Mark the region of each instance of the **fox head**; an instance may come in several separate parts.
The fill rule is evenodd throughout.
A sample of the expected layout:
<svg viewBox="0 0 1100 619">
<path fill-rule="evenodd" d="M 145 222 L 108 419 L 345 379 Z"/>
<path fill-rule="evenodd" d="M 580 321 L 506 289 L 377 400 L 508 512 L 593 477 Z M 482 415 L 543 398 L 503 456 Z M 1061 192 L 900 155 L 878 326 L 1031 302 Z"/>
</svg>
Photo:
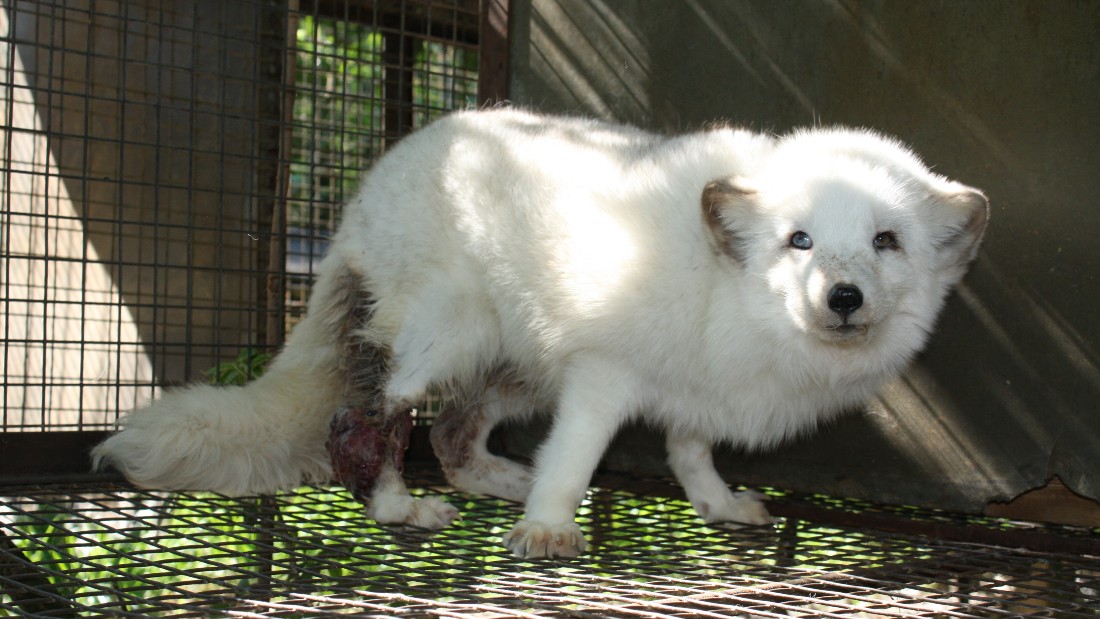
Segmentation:
<svg viewBox="0 0 1100 619">
<path fill-rule="evenodd" d="M 718 179 L 708 184 L 702 192 L 702 208 L 720 250 L 747 273 L 750 284 L 766 286 L 773 305 L 758 311 L 785 312 L 791 326 L 823 343 L 846 346 L 874 339 L 896 321 L 933 321 L 948 291 L 961 279 L 977 252 L 988 222 L 988 201 L 980 191 L 931 173 L 910 151 L 893 140 L 866 131 L 820 130 L 796 133 L 782 141 L 754 175 Z M 920 325 L 924 333 L 931 329 L 931 322 Z"/>
</svg>

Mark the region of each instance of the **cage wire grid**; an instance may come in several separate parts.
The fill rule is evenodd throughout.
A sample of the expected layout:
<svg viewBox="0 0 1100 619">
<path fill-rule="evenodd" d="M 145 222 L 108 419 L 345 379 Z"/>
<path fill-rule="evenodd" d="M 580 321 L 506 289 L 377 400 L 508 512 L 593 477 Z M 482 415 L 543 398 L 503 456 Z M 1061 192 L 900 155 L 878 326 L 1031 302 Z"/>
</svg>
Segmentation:
<svg viewBox="0 0 1100 619">
<path fill-rule="evenodd" d="M 167 4 L 148 0 L 6 1 L 0 4 L 0 321 L 3 358 L 1 432 L 111 430 L 121 412 L 143 405 L 164 387 L 205 379 L 225 361 L 272 353 L 301 316 L 316 267 L 339 220 L 342 205 L 370 164 L 391 143 L 449 110 L 477 105 L 478 0 L 356 0 L 347 2 L 186 0 Z"/>
<path fill-rule="evenodd" d="M 276 496 L 234 499 L 203 493 L 170 494 L 138 491 L 124 485 L 68 485 L 7 488 L 0 497 L 0 521 L 7 535 L 0 552 L 0 609 L 22 616 L 312 617 L 346 615 L 389 617 L 895 617 L 1094 617 L 1100 614 L 1100 558 L 1078 553 L 1029 550 L 816 523 L 792 516 L 781 517 L 774 526 L 732 530 L 703 525 L 684 499 L 637 492 L 612 480 L 590 491 L 578 518 L 592 545 L 583 558 L 531 562 L 513 558 L 499 544 L 500 537 L 521 514 L 521 507 L 501 500 L 458 493 L 447 487 L 433 468 L 414 467 L 409 479 L 419 494 L 439 494 L 462 510 L 461 521 L 438 533 L 373 524 L 349 495 L 339 488 L 312 487 Z M 773 507 L 782 514 L 785 506 L 802 501 L 854 510 L 877 509 L 869 505 L 773 492 Z M 922 511 L 910 517 L 965 522 L 957 516 Z M 1066 529 L 1059 534 L 1084 540 L 1091 532 Z M 978 526 L 1016 526 L 991 520 Z"/>
<path fill-rule="evenodd" d="M 0 439 L 32 447 L 0 457 L 0 477 L 10 480 L 12 458 L 87 462 L 82 453 L 29 453 L 49 442 L 10 441 L 10 436 L 110 430 L 120 413 L 154 397 L 162 387 L 197 380 L 244 381 L 302 314 L 315 266 L 361 173 L 394 140 L 447 111 L 477 104 L 480 6 L 476 0 L 239 0 L 180 0 L 1 0 L 0 7 L 0 310 L 3 314 L 3 412 Z M 876 531 L 852 523 L 827 525 L 777 492 L 772 511 L 788 514 L 775 526 L 731 531 L 703 526 L 683 500 L 652 485 L 645 493 L 606 483 L 591 492 L 580 516 L 592 550 L 577 561 L 526 562 L 510 558 L 498 542 L 522 511 L 503 501 L 454 493 L 431 469 L 417 469 L 410 482 L 420 492 L 441 493 L 464 512 L 462 522 L 438 534 L 378 526 L 339 488 L 315 487 L 271 497 L 235 499 L 200 493 L 163 494 L 106 481 L 27 486 L 30 477 L 0 489 L 0 610 L 21 616 L 478 616 L 667 617 L 700 616 L 924 617 L 1097 616 L 1100 570 L 1091 531 L 1057 530 L 1073 550 L 1027 551 L 1009 546 Z M 892 512 L 890 518 L 999 531 L 1005 526 L 928 513 Z M 851 501 L 813 501 L 864 517 L 879 508 Z"/>
<path fill-rule="evenodd" d="M 237 136 L 258 145 L 257 125 L 243 119 L 233 100 L 244 100 L 253 83 L 255 66 L 233 46 L 241 36 L 230 10 L 206 17 L 183 5 L 159 12 L 139 3 L 80 4 L 9 2 L 3 9 L 4 129 L 4 430 L 90 429 L 108 424 L 118 409 L 131 407 L 152 388 L 155 367 L 190 374 L 192 358 L 220 352 L 220 338 L 232 331 L 256 331 L 255 296 L 245 282 L 256 272 L 255 258 L 241 239 L 259 226 L 253 208 L 202 211 L 213 204 L 248 205 L 255 189 L 246 170 L 256 161 L 254 150 L 230 147 L 225 136 Z M 223 87 L 203 94 L 205 101 L 197 106 L 199 85 L 217 74 Z M 203 52 L 194 42 L 204 38 L 216 43 Z"/>
</svg>

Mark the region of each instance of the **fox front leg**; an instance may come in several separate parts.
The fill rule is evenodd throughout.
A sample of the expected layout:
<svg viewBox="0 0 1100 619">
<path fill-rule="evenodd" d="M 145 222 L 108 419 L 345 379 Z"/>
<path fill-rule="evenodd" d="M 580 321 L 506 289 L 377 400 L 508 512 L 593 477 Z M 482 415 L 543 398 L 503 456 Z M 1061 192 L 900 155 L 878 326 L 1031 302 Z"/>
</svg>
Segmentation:
<svg viewBox="0 0 1100 619">
<path fill-rule="evenodd" d="M 592 475 L 608 445 L 619 428 L 637 408 L 641 388 L 633 377 L 612 365 L 597 359 L 574 360 L 567 372 L 554 423 L 549 436 L 536 457 L 534 482 L 527 500 L 525 515 L 503 539 L 503 544 L 516 556 L 522 558 L 576 557 L 586 550 L 587 542 L 575 520 L 575 513 L 584 497 Z"/>
</svg>

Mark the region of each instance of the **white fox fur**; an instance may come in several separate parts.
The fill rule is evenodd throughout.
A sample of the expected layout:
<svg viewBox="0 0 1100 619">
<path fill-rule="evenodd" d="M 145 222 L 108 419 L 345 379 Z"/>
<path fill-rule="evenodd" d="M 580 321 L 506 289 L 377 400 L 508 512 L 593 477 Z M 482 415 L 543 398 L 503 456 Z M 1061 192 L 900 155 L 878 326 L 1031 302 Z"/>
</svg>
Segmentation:
<svg viewBox="0 0 1100 619">
<path fill-rule="evenodd" d="M 949 291 L 973 259 L 986 226 L 988 206 L 981 192 L 933 174 L 900 143 L 864 130 L 812 129 L 777 138 L 724 127 L 670 138 L 608 123 L 497 110 L 453 114 L 406 138 L 377 163 L 347 207 L 342 225 L 324 262 L 305 318 L 264 377 L 243 388 L 190 387 L 129 415 L 122 431 L 98 447 L 94 457 L 112 462 L 140 486 L 204 489 L 234 494 L 268 492 L 329 476 L 325 445 L 330 417 L 346 398 L 336 326 L 348 312 L 340 274 L 352 273 L 373 304 L 369 320 L 355 335 L 389 355 L 388 378 L 380 388 L 391 411 L 420 400 L 430 388 L 454 396 L 431 437 L 451 481 L 460 488 L 526 501 L 526 516 L 504 539 L 517 556 L 572 556 L 586 548 L 573 516 L 602 453 L 622 423 L 638 417 L 667 430 L 670 466 L 707 522 L 766 523 L 770 518 L 756 495 L 730 492 L 711 463 L 711 446 L 720 441 L 753 449 L 774 445 L 872 397 L 922 347 Z M 490 426 L 535 410 L 553 412 L 554 425 L 531 471 L 484 450 Z M 385 471 L 368 509 L 379 520 L 441 528 L 458 513 L 440 500 L 410 498 L 395 470 Z"/>
</svg>

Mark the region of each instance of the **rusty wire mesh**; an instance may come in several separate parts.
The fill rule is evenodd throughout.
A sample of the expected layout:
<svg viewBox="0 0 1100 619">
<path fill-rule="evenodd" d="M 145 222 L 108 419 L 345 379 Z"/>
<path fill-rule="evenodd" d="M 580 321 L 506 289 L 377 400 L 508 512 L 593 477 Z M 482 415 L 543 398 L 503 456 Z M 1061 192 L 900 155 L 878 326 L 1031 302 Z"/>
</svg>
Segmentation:
<svg viewBox="0 0 1100 619">
<path fill-rule="evenodd" d="M 780 518 L 774 527 L 728 530 L 703 526 L 685 501 L 606 487 L 592 490 L 579 518 L 592 546 L 581 559 L 532 562 L 511 558 L 498 541 L 522 510 L 501 500 L 454 493 L 432 472 L 420 472 L 411 481 L 424 492 L 441 493 L 463 511 L 462 522 L 438 534 L 374 525 L 344 491 L 334 488 L 307 488 L 273 497 L 233 499 L 202 493 L 168 494 L 137 491 L 124 485 L 9 487 L 1 497 L 0 610 L 24 616 L 318 617 L 332 615 L 395 617 L 952 617 L 1092 617 L 1100 615 L 1100 557 L 1064 552 L 1042 552 L 817 523 L 796 517 Z M 951 521 L 957 517 L 929 512 L 918 517 Z M 874 509 L 865 505 L 841 505 L 850 510 Z M 1086 540 L 1090 531 L 1073 531 L 1073 535 Z M 779 494 L 776 507 L 791 499 Z"/>
</svg>

